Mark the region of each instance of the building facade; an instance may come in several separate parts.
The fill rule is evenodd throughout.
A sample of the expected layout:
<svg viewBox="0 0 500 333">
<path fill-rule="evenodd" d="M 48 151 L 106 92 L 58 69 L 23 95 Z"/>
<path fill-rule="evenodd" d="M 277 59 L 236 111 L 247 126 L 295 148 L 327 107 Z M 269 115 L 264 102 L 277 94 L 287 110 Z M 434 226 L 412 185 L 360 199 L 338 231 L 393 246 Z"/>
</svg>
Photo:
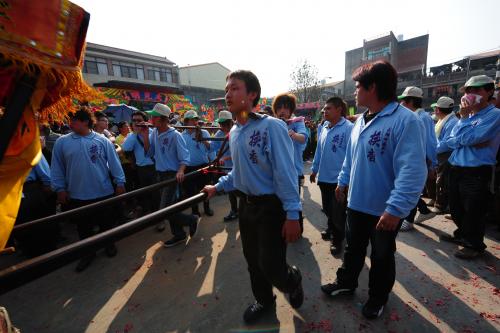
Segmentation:
<svg viewBox="0 0 500 333">
<path fill-rule="evenodd" d="M 359 48 L 347 51 L 345 55 L 345 69 L 344 92 L 344 97 L 350 104 L 354 103 L 354 98 L 355 84 L 351 77 L 354 70 L 364 64 L 380 60 L 385 60 L 389 62 L 394 66 L 398 73 L 399 80 L 398 85 L 398 90 L 402 90 L 406 85 L 419 85 L 419 80 L 426 71 L 429 34 L 405 40 L 401 34 L 397 38 L 392 31 L 387 35 L 381 36 L 371 39 L 363 41 L 363 46 Z"/>
<path fill-rule="evenodd" d="M 180 67 L 179 71 L 181 88 L 184 92 L 185 95 L 189 96 L 194 103 L 201 105 L 209 104 L 210 100 L 220 98 L 225 95 L 225 88 L 226 78 L 230 71 L 229 69 L 219 63 L 215 62 L 211 63 Z"/>
<path fill-rule="evenodd" d="M 179 69 L 177 65 L 165 57 L 156 56 L 92 43 L 87 43 L 84 60 L 83 73 L 84 79 L 91 85 L 95 87 L 101 87 L 125 89 L 129 88 L 151 90 L 157 90 L 162 92 L 177 93 L 181 93 L 179 78 Z"/>
</svg>

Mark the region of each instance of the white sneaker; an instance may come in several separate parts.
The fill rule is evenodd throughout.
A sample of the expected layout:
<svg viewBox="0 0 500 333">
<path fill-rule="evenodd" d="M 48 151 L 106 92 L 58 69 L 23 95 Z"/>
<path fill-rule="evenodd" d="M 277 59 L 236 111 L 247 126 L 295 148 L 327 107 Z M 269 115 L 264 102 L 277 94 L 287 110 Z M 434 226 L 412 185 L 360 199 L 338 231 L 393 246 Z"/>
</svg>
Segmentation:
<svg viewBox="0 0 500 333">
<path fill-rule="evenodd" d="M 423 223 L 425 221 L 429 220 L 435 217 L 437 213 L 431 212 L 427 214 L 425 214 L 419 213 L 418 217 L 415 219 L 414 223 L 418 223 L 416 224 Z"/>
<path fill-rule="evenodd" d="M 404 220 L 400 229 L 401 232 L 406 232 L 411 230 L 414 229 L 413 223 L 410 222 L 406 220 Z"/>
</svg>

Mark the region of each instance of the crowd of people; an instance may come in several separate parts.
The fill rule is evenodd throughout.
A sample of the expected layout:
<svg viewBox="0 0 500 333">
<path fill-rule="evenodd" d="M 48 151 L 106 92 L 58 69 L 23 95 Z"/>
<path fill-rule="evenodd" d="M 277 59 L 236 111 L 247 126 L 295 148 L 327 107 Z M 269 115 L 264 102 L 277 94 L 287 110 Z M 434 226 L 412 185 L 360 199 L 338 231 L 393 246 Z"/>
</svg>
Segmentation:
<svg viewBox="0 0 500 333">
<path fill-rule="evenodd" d="M 397 72 L 388 62 L 378 61 L 360 67 L 352 74 L 356 85 L 356 104 L 367 111 L 355 116 L 347 117 L 347 104 L 341 97 L 332 97 L 325 102 L 319 124 L 294 115 L 297 103 L 295 96 L 289 92 L 275 96 L 272 106 L 255 113 L 261 90 L 258 78 L 250 71 L 234 71 L 226 78 L 226 110 L 220 111 L 212 133 L 199 127 L 200 116 L 193 109 L 184 113 L 182 130 L 171 125 L 177 122 L 168 106 L 157 103 L 151 111 L 133 113 L 131 123 L 121 122 L 112 130 L 107 116 L 83 106 L 70 115 L 69 132 L 58 134 L 50 127 L 41 128 L 45 155 L 26 179 L 18 224 L 56 213 L 58 204 L 61 210 L 71 210 L 165 180 L 176 179 L 176 184 L 131 200 L 74 218 L 81 240 L 99 231 L 108 230 L 121 221 L 147 214 L 203 191 L 209 197 L 203 204 L 204 216 L 214 215 L 209 199 L 219 192 L 227 193 L 231 207 L 224 221 L 239 220 L 241 239 L 255 301 L 245 311 L 244 320 L 249 323 L 257 321 L 264 314 L 275 310 L 276 300 L 272 286 L 287 294 L 293 308 L 301 307 L 304 297 L 300 268 L 287 263 L 285 247 L 301 238 L 304 228 L 300 194 L 304 179 L 304 158 L 313 157 L 309 180 L 320 187 L 323 211 L 328 220 L 320 236 L 329 243 L 332 256 L 344 255 L 335 281 L 321 286 L 323 292 L 333 297 L 344 294 L 352 294 L 357 286 L 369 242 L 371 246 L 368 301 L 363 306 L 362 313 L 367 319 L 381 316 L 396 278 L 395 262 L 396 238 L 399 231 L 412 231 L 414 222 L 421 222 L 432 214 L 449 214 L 457 228 L 452 235 L 443 234 L 440 239 L 461 245 L 454 256 L 464 259 L 474 259 L 485 252 L 484 236 L 488 215 L 498 222 L 498 148 L 500 144 L 500 98 L 496 96 L 494 81 L 485 75 L 471 77 L 465 84 L 458 112 L 453 98 L 442 96 L 432 105 L 433 116 L 423 109 L 423 90 L 418 87 L 408 87 L 397 97 Z M 187 213 L 181 212 L 168 216 L 171 237 L 163 243 L 166 248 L 185 243 L 188 237 L 195 237 L 202 214 L 197 204 Z M 28 230 L 15 236 L 19 247 L 30 256 L 56 248 L 61 233 L 55 224 L 50 229 Z M 214 161 L 229 169 L 227 175 L 220 177 L 205 173 L 185 178 L 185 174 L 207 166 Z M 87 252 L 75 269 L 80 272 L 90 265 L 96 254 Z M 108 243 L 104 251 L 110 258 L 118 254 L 115 244 Z M 165 229 L 165 222 L 156 225 L 158 231 Z M 225 141 L 210 141 L 213 136 Z M 432 199 L 426 203 L 421 196 Z"/>
</svg>

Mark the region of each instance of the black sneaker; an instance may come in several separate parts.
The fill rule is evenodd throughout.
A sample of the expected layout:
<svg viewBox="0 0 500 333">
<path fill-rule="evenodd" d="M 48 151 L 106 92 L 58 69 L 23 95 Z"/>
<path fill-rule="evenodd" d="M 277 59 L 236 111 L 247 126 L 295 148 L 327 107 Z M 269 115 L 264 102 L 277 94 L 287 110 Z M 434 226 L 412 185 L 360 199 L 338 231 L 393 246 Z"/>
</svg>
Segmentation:
<svg viewBox="0 0 500 333">
<path fill-rule="evenodd" d="M 321 290 L 326 294 L 330 296 L 347 295 L 352 295 L 354 292 L 355 288 L 347 288 L 340 285 L 336 282 L 328 284 L 326 284 L 321 286 Z"/>
<path fill-rule="evenodd" d="M 439 240 L 443 241 L 460 245 L 463 245 L 463 239 L 459 237 L 457 237 L 453 235 L 446 234 L 443 234 L 439 235 Z"/>
<path fill-rule="evenodd" d="M 107 246 L 106 245 L 105 251 L 106 255 L 111 258 L 111 257 L 115 257 L 117 254 L 117 249 L 115 245 L 116 244 L 111 244 Z"/>
<path fill-rule="evenodd" d="M 295 266 L 290 267 L 293 275 L 294 273 L 294 278 L 296 283 L 296 287 L 293 291 L 289 293 L 289 302 L 293 309 L 294 308 L 298 308 L 303 304 L 304 298 L 304 294 L 302 286 L 302 278 L 300 270 Z"/>
<path fill-rule="evenodd" d="M 96 256 L 94 252 L 93 254 L 89 255 L 86 256 L 81 259 L 75 269 L 77 273 L 84 271 L 91 263 L 95 258 Z"/>
<path fill-rule="evenodd" d="M 375 319 L 379 317 L 380 317 L 383 312 L 385 304 L 381 304 L 372 299 L 369 299 L 364 305 L 362 309 L 362 313 L 365 318 L 370 319 Z"/>
<path fill-rule="evenodd" d="M 195 215 L 196 219 L 196 221 L 192 223 L 189 227 L 189 233 L 191 238 L 194 238 L 198 230 L 198 226 L 200 221 L 201 221 L 201 217 Z"/>
<path fill-rule="evenodd" d="M 342 251 L 342 242 L 340 243 L 334 243 L 332 242 L 330 246 L 330 251 L 332 255 L 332 256 L 336 256 L 340 254 Z"/>
<path fill-rule="evenodd" d="M 214 212 L 210 207 L 208 202 L 204 202 L 204 212 L 206 216 L 213 216 L 214 214 Z"/>
<path fill-rule="evenodd" d="M 331 240 L 332 236 L 331 230 L 327 229 L 321 232 L 321 236 L 323 240 Z"/>
<path fill-rule="evenodd" d="M 188 237 L 184 234 L 183 236 L 175 236 L 173 237 L 169 240 L 164 242 L 164 247 L 168 247 L 166 248 L 172 247 L 181 243 L 185 242 L 187 238 Z"/>
<path fill-rule="evenodd" d="M 238 218 L 238 214 L 236 212 L 232 211 L 230 211 L 228 215 L 224 217 L 224 221 L 227 222 L 232 221 Z"/>
<path fill-rule="evenodd" d="M 276 304 L 274 300 L 272 304 L 267 305 L 263 305 L 256 301 L 248 307 L 245 311 L 243 315 L 243 319 L 247 324 L 251 324 L 256 322 L 257 321 L 265 315 L 272 312 L 276 310 Z"/>
<path fill-rule="evenodd" d="M 430 214 L 432 212 L 429 208 L 428 209 L 426 205 L 425 208 L 423 206 L 422 209 L 418 209 L 418 210 L 420 213 L 421 214 L 425 214 L 423 215 Z"/>
</svg>

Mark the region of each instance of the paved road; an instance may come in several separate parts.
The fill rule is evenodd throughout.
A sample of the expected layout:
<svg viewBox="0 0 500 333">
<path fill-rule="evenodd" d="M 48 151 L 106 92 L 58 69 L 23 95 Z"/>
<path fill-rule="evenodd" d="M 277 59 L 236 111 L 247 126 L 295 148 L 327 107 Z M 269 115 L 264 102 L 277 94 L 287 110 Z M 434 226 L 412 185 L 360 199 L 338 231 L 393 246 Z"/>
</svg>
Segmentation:
<svg viewBox="0 0 500 333">
<path fill-rule="evenodd" d="M 145 230 L 118 243 L 119 255 L 111 260 L 101 253 L 91 267 L 81 274 L 74 273 L 74 263 L 0 297 L 0 304 L 8 308 L 15 323 L 24 333 L 123 332 L 245 332 L 249 331 L 292 332 L 498 332 L 500 328 L 500 247 L 495 230 L 490 229 L 487 237 L 488 253 L 484 258 L 469 263 L 452 256 L 456 246 L 439 241 L 437 234 L 441 231 L 453 231 L 452 222 L 438 216 L 426 221 L 412 232 L 399 234 L 397 245 L 397 282 L 383 316 L 375 321 L 364 320 L 360 314 L 360 309 L 367 296 L 368 257 L 360 278 L 360 286 L 354 296 L 331 300 L 321 294 L 319 287 L 322 283 L 333 281 L 341 260 L 330 255 L 327 243 L 321 240 L 319 233 L 327 221 L 321 211 L 319 188 L 306 182 L 303 193 L 306 220 L 304 238 L 288 248 L 289 262 L 298 265 L 303 273 L 306 298 L 304 305 L 297 312 L 291 308 L 284 297 L 278 291 L 277 316 L 267 318 L 260 326 L 248 327 L 242 323 L 242 312 L 252 300 L 247 271 L 241 248 L 237 222 L 223 224 L 222 217 L 227 213 L 228 203 L 226 196 L 218 196 L 212 201 L 216 215 L 210 218 L 204 217 L 197 238 L 175 248 L 164 249 L 160 242 L 169 236 L 169 232 L 158 233 L 151 229 Z"/>
</svg>

